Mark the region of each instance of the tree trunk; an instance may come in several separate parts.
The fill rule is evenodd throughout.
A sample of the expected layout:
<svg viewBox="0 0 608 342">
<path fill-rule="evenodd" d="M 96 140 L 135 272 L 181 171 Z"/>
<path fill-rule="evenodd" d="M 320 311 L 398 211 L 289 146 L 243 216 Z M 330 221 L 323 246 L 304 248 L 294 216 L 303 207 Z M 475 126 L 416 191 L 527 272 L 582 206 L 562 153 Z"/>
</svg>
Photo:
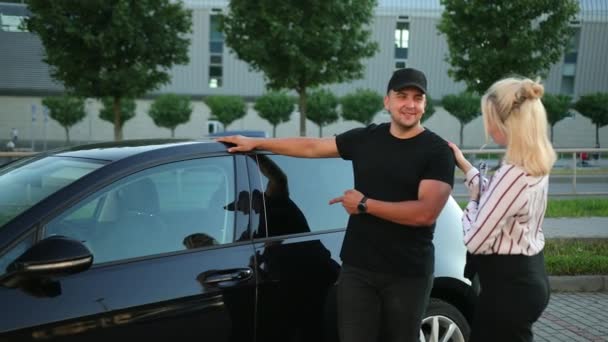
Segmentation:
<svg viewBox="0 0 608 342">
<path fill-rule="evenodd" d="M 554 125 L 551 125 L 550 134 L 550 139 L 551 143 L 553 143 L 554 127 Z"/>
<path fill-rule="evenodd" d="M 114 122 L 114 140 L 117 141 L 122 141 L 123 139 L 122 128 L 121 115 L 120 98 L 114 96 L 113 100 Z"/>
<path fill-rule="evenodd" d="M 600 145 L 599 140 L 599 128 L 600 128 L 599 124 L 596 124 L 596 146 L 598 149 Z"/>
<path fill-rule="evenodd" d="M 273 138 L 277 137 L 276 136 L 276 126 L 278 125 L 273 125 Z"/>
<path fill-rule="evenodd" d="M 459 146 L 462 150 L 463 144 L 463 136 L 464 124 L 462 123 L 460 123 L 460 144 Z"/>
<path fill-rule="evenodd" d="M 320 125 L 319 126 L 319 136 L 321 139 L 322 135 L 322 127 L 324 126 Z"/>
<path fill-rule="evenodd" d="M 65 126 L 67 127 L 64 127 L 66 135 L 66 145 L 70 145 L 69 127 Z"/>
<path fill-rule="evenodd" d="M 171 138 L 174 138 L 175 136 L 175 128 L 171 128 Z"/>
<path fill-rule="evenodd" d="M 300 136 L 305 137 L 306 135 L 306 104 L 307 100 L 306 87 L 302 87 L 297 90 L 297 91 L 299 95 L 299 100 L 300 122 Z"/>
</svg>

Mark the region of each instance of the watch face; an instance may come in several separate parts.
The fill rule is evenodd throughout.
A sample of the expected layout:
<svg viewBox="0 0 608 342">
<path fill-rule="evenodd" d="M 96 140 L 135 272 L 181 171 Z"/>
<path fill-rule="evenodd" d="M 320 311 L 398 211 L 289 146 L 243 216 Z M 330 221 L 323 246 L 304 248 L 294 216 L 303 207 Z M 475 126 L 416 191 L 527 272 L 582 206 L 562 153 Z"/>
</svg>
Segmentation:
<svg viewBox="0 0 608 342">
<path fill-rule="evenodd" d="M 360 201 L 357 206 L 359 213 L 365 213 L 367 210 L 367 206 L 366 204 L 367 198 L 368 197 L 364 196 L 363 197 Z"/>
</svg>

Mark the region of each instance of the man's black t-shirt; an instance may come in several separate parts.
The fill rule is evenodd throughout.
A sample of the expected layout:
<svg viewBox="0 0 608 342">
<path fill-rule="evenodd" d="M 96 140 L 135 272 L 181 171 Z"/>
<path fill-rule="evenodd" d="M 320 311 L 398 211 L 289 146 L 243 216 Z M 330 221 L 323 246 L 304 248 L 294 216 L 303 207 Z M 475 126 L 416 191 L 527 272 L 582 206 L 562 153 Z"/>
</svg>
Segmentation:
<svg viewBox="0 0 608 342">
<path fill-rule="evenodd" d="M 420 181 L 426 179 L 439 180 L 453 186 L 454 174 L 454 156 L 446 141 L 427 129 L 416 136 L 408 139 L 399 139 L 389 133 L 390 123 L 349 130 L 337 136 L 336 141 L 339 153 L 343 159 L 352 160 L 354 175 L 355 189 L 372 199 L 393 202 L 417 200 Z M 350 216 L 341 254 L 344 263 L 357 267 L 380 273 L 408 275 L 431 275 L 434 271 L 434 247 L 432 242 L 435 224 L 427 227 L 416 227 L 398 224 L 367 214 L 357 214 Z"/>
</svg>

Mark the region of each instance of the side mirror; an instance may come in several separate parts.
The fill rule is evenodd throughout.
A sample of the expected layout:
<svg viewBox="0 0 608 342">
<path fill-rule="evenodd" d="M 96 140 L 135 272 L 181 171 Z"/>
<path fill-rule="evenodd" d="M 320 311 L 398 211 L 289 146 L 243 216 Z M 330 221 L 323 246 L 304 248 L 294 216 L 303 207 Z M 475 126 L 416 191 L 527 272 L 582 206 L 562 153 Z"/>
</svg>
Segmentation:
<svg viewBox="0 0 608 342">
<path fill-rule="evenodd" d="M 49 280 L 53 277 L 81 272 L 89 268 L 92 264 L 93 260 L 93 256 L 89 249 L 79 241 L 74 239 L 63 236 L 52 236 L 38 242 L 27 250 L 7 267 L 6 274 L 0 277 L 0 285 L 10 288 L 20 287 L 34 283 L 45 282 Z"/>
</svg>

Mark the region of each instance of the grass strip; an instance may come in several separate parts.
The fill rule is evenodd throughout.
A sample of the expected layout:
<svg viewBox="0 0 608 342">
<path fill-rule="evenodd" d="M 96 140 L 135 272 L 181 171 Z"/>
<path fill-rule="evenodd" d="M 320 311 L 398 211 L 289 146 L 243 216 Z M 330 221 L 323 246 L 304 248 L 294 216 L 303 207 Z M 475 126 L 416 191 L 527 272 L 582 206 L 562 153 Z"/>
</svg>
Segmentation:
<svg viewBox="0 0 608 342">
<path fill-rule="evenodd" d="M 547 239 L 544 250 L 547 273 L 551 275 L 608 275 L 608 239 Z"/>
<path fill-rule="evenodd" d="M 572 217 L 608 217 L 608 199 L 598 198 L 582 198 L 580 199 L 549 199 L 547 210 L 545 216 L 549 218 Z M 465 208 L 468 202 L 460 199 L 458 202 L 461 208 Z"/>
</svg>

